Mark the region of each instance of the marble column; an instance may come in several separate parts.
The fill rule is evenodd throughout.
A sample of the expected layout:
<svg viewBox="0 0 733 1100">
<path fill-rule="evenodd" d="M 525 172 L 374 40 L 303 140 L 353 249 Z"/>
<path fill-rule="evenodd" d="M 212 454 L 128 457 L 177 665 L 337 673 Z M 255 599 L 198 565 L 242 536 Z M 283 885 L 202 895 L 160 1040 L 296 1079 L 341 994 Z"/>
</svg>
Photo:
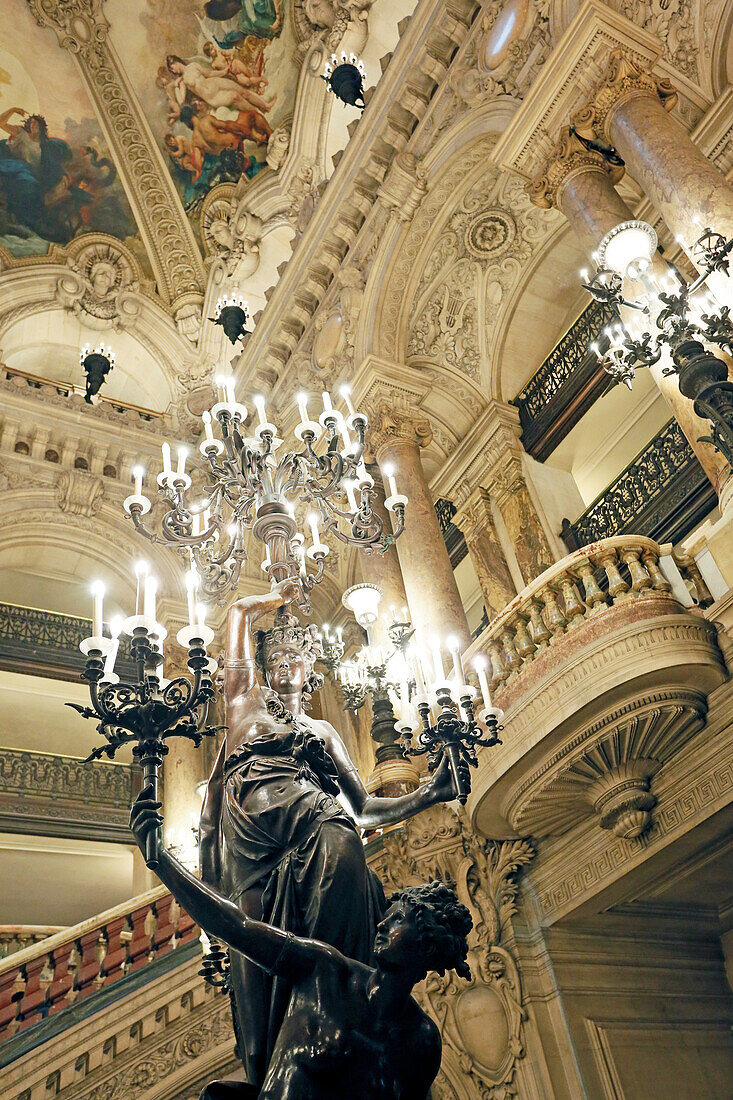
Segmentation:
<svg viewBox="0 0 733 1100">
<path fill-rule="evenodd" d="M 374 641 L 379 645 L 391 646 L 387 629 L 391 619 L 391 609 L 395 608 L 400 616 L 402 607 L 408 605 L 408 601 L 398 555 L 396 543 L 384 553 L 378 552 L 359 552 L 359 558 L 362 577 L 364 581 L 376 584 L 384 591 L 380 606 L 380 618 L 373 628 Z M 377 464 L 373 463 L 367 467 L 375 482 L 375 492 L 371 502 L 373 510 L 380 516 L 387 532 L 391 531 L 391 522 L 390 515 L 384 505 L 385 493 L 381 473 Z"/>
<path fill-rule="evenodd" d="M 432 434 L 427 420 L 409 415 L 383 403 L 372 420 L 372 445 L 383 476 L 386 467 L 394 467 L 398 489 L 410 498 L 406 511 L 405 530 L 396 543 L 397 551 L 412 621 L 422 637 L 436 634 L 443 638 L 455 634 L 466 647 L 470 640 L 470 633 L 447 550 L 440 529 L 430 491 L 421 462 L 420 450 L 431 442 Z"/>
<path fill-rule="evenodd" d="M 696 219 L 729 237 L 733 236 L 733 189 L 723 174 L 697 147 L 679 121 L 668 114 L 676 103 L 677 95 L 670 81 L 645 71 L 620 50 L 612 52 L 606 79 L 596 92 L 585 114 L 596 133 L 615 148 L 675 235 L 683 240 L 688 251 L 701 232 Z"/>
<path fill-rule="evenodd" d="M 586 150 L 568 128 L 564 127 L 554 151 L 540 174 L 531 181 L 528 191 L 533 202 L 543 208 L 556 208 L 562 211 L 589 258 L 607 233 L 621 222 L 633 220 L 634 214 L 616 190 L 615 185 L 623 174 L 624 169 L 608 165 L 598 153 Z M 654 380 L 691 446 L 705 473 L 719 494 L 730 473 L 724 458 L 709 445 L 698 441 L 709 433 L 709 423 L 696 415 L 691 401 L 680 393 L 677 375 L 662 373 L 670 364 L 669 355 L 664 355 L 660 361 L 650 368 Z M 575 122 L 583 136 L 594 137 L 594 131 L 589 122 L 588 108 Z M 663 275 L 668 265 L 659 255 L 655 260 L 655 267 Z M 670 121 L 661 103 L 657 99 L 657 107 L 666 121 Z"/>
<path fill-rule="evenodd" d="M 207 777 L 204 747 L 196 748 L 189 739 L 173 737 L 166 742 L 169 750 L 163 762 L 163 808 L 165 840 L 187 867 L 194 868 L 198 865 L 196 834 L 202 803 L 196 787 Z M 166 654 L 165 673 L 167 679 L 190 675 L 186 661 L 186 655 L 181 652 L 180 661 Z"/>
<path fill-rule="evenodd" d="M 492 512 L 490 494 L 479 486 L 459 509 L 453 519 L 453 523 L 462 531 L 481 588 L 485 609 L 490 621 L 497 616 L 516 595 L 516 589 L 496 529 Z"/>
</svg>

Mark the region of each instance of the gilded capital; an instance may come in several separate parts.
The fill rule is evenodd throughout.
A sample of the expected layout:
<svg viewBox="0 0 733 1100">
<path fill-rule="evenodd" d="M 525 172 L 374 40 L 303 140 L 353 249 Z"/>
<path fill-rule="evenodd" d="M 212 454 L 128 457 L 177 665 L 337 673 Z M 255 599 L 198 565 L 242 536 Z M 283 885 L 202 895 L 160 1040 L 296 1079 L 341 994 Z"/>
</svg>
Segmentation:
<svg viewBox="0 0 733 1100">
<path fill-rule="evenodd" d="M 382 401 L 371 419 L 370 430 L 370 442 L 375 455 L 379 458 L 381 452 L 390 444 L 411 444 L 421 448 L 427 447 L 432 441 L 433 435 L 428 418 L 415 416 L 403 410 L 398 409 Z"/>
<path fill-rule="evenodd" d="M 562 188 L 572 176 L 585 172 L 598 172 L 608 177 L 612 185 L 618 184 L 624 174 L 624 167 L 609 164 L 600 153 L 585 146 L 570 126 L 564 126 L 561 131 L 559 140 L 541 171 L 526 186 L 528 196 L 533 204 L 544 209 L 559 208 L 558 196 Z M 594 136 L 592 127 L 587 127 L 588 133 L 584 134 L 579 122 L 575 122 L 581 135 L 592 139 Z"/>
<path fill-rule="evenodd" d="M 677 93 L 669 80 L 645 70 L 638 61 L 631 58 L 620 48 L 610 53 L 606 78 L 598 87 L 586 107 L 576 114 L 574 121 L 580 130 L 589 129 L 597 138 L 610 143 L 610 124 L 615 111 L 624 103 L 633 98 L 644 97 L 656 99 L 666 111 L 671 111 L 677 102 Z"/>
</svg>

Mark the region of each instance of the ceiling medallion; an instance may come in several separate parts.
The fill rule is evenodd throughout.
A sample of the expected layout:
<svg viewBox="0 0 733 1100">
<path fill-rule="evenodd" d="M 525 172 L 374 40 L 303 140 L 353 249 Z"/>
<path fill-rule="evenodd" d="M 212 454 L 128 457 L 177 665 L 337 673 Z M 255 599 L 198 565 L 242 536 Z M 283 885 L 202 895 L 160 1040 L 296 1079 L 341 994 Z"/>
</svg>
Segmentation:
<svg viewBox="0 0 733 1100">
<path fill-rule="evenodd" d="M 512 217 L 503 210 L 496 209 L 482 212 L 471 221 L 466 229 L 465 238 L 466 247 L 471 254 L 480 259 L 492 259 L 505 252 L 511 245 L 516 235 L 516 225 Z"/>
</svg>

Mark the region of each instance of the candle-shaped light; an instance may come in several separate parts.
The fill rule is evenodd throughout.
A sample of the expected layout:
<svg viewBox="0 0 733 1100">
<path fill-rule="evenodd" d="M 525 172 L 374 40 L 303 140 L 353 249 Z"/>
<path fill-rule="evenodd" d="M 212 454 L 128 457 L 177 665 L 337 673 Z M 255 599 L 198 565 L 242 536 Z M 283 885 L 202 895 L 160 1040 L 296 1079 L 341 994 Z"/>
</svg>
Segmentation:
<svg viewBox="0 0 733 1100">
<path fill-rule="evenodd" d="M 353 479 L 343 479 L 341 483 L 346 495 L 350 513 L 356 513 L 359 507 L 355 496 Z"/>
<path fill-rule="evenodd" d="M 103 630 L 103 600 L 105 592 L 105 587 L 102 581 L 97 580 L 92 583 L 91 589 L 93 598 L 92 631 L 93 637 L 101 637 Z"/>
<path fill-rule="evenodd" d="M 199 575 L 193 566 L 186 574 L 185 581 L 187 593 L 187 600 L 189 621 L 189 625 L 193 627 L 196 622 L 196 595 L 199 585 Z"/>
<path fill-rule="evenodd" d="M 331 397 L 329 391 L 322 391 L 323 410 L 324 414 L 333 414 L 333 407 Z"/>
<path fill-rule="evenodd" d="M 460 653 L 459 639 L 452 635 L 447 641 L 448 647 L 452 657 L 453 667 L 453 676 L 458 684 L 463 684 L 465 681 L 465 673 Z"/>
<path fill-rule="evenodd" d="M 119 637 L 121 632 L 123 620 L 121 616 L 114 616 L 110 621 L 110 633 L 112 640 L 112 646 L 106 657 L 103 675 L 103 680 L 110 680 L 113 673 L 116 660 L 119 648 Z"/>
<path fill-rule="evenodd" d="M 309 421 L 307 403 L 308 399 L 306 393 L 301 392 L 296 395 L 296 400 L 299 410 L 300 420 L 302 424 L 307 424 Z"/>
<path fill-rule="evenodd" d="M 141 601 L 144 584 L 144 580 L 149 571 L 149 566 L 147 562 L 143 560 L 139 560 L 135 565 L 134 569 L 136 578 L 136 592 L 135 615 L 141 614 Z"/>
<path fill-rule="evenodd" d="M 318 524 L 318 515 L 314 512 L 310 512 L 307 517 L 307 521 L 309 525 L 314 545 L 320 545 L 320 540 Z"/>
<path fill-rule="evenodd" d="M 155 576 L 148 574 L 145 579 L 143 615 L 154 622 L 156 618 L 156 601 L 158 582 Z"/>
<path fill-rule="evenodd" d="M 206 606 L 200 602 L 196 604 L 196 621 L 195 625 L 200 626 L 205 626 L 206 610 Z"/>
<path fill-rule="evenodd" d="M 202 414 L 202 418 L 204 425 L 206 441 L 213 441 L 214 439 L 211 413 L 206 409 Z"/>
<path fill-rule="evenodd" d="M 182 476 L 185 472 L 185 464 L 188 453 L 188 449 L 183 446 L 179 446 L 177 453 L 177 471 L 176 469 L 177 476 Z"/>
<path fill-rule="evenodd" d="M 428 694 L 422 665 L 421 654 L 415 649 L 411 649 L 412 664 L 416 686 L 417 699 L 428 699 Z"/>
<path fill-rule="evenodd" d="M 398 495 L 397 491 L 394 466 L 386 465 L 382 470 L 388 481 L 389 491 L 389 496 L 396 496 Z"/>
<path fill-rule="evenodd" d="M 132 470 L 134 481 L 134 491 L 137 496 L 142 496 L 142 486 L 145 469 L 140 465 L 136 465 Z"/>
<path fill-rule="evenodd" d="M 485 658 L 479 656 L 475 658 L 473 663 L 478 677 L 483 700 L 484 708 L 487 709 L 491 707 L 491 702 L 489 686 L 486 670 L 487 667 Z"/>
<path fill-rule="evenodd" d="M 351 399 L 351 388 L 347 385 L 342 385 L 340 388 L 340 393 L 344 400 L 348 410 L 349 415 L 353 417 L 356 415 L 354 406 Z"/>
<path fill-rule="evenodd" d="M 439 683 L 445 681 L 445 673 L 439 637 L 432 635 L 430 639 L 430 645 L 434 667 L 435 681 Z"/>
<path fill-rule="evenodd" d="M 167 441 L 162 443 L 161 451 L 162 449 L 163 471 L 164 475 L 169 475 L 172 473 L 171 460 L 171 449 L 169 444 Z"/>
<path fill-rule="evenodd" d="M 192 514 L 192 533 L 193 537 L 198 537 L 201 533 L 201 514 L 197 512 Z"/>
<path fill-rule="evenodd" d="M 259 422 L 260 425 L 264 425 L 267 423 L 267 419 L 265 409 L 265 398 L 261 395 L 256 395 L 254 398 L 254 403 L 257 410 Z"/>
<path fill-rule="evenodd" d="M 226 378 L 225 385 L 226 400 L 229 405 L 234 405 L 236 401 L 234 386 L 234 378 L 230 376 Z"/>
</svg>

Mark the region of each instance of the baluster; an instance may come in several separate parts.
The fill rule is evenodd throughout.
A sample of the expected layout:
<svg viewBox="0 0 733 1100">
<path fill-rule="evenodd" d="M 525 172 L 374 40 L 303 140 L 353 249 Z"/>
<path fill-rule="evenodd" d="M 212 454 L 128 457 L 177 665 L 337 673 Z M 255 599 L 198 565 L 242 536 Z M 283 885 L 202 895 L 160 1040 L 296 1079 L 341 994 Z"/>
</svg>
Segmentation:
<svg viewBox="0 0 733 1100">
<path fill-rule="evenodd" d="M 539 602 L 534 599 L 529 602 L 530 621 L 528 627 L 530 636 L 537 649 L 541 650 L 547 647 L 551 635 L 543 619 Z"/>
<path fill-rule="evenodd" d="M 653 590 L 658 591 L 670 592 L 672 587 L 670 582 L 665 577 L 659 565 L 658 557 L 654 551 L 647 549 L 642 553 L 642 559 L 651 579 Z"/>
<path fill-rule="evenodd" d="M 503 645 L 503 655 L 505 659 L 505 667 L 508 671 L 508 677 L 511 678 L 518 672 L 522 665 L 521 659 L 517 653 L 514 644 L 514 639 L 511 632 L 508 628 L 503 631 L 501 636 Z"/>
<path fill-rule="evenodd" d="M 100 934 L 95 943 L 94 950 L 95 958 L 98 965 L 98 971 L 94 978 L 95 985 L 99 988 L 104 984 L 107 974 L 104 964 L 108 950 L 109 939 L 106 927 L 100 930 Z"/>
<path fill-rule="evenodd" d="M 622 552 L 622 558 L 628 567 L 632 583 L 632 593 L 642 593 L 652 585 L 651 579 L 645 567 L 639 560 L 641 551 L 635 548 L 631 548 Z"/>
<path fill-rule="evenodd" d="M 124 947 L 125 957 L 121 964 L 121 970 L 125 975 L 129 972 L 131 965 L 131 958 L 130 945 L 133 939 L 134 933 L 133 923 L 129 914 L 128 914 L 119 935 L 121 945 Z"/>
<path fill-rule="evenodd" d="M 517 652 L 521 659 L 525 662 L 531 661 L 537 648 L 529 635 L 527 627 L 527 623 L 524 618 L 518 617 L 516 626 L 514 644 Z"/>
<path fill-rule="evenodd" d="M 591 615 L 595 613 L 607 604 L 606 596 L 595 578 L 595 570 L 590 562 L 584 562 L 578 567 L 584 589 L 585 601 L 588 607 L 588 614 Z"/>
<path fill-rule="evenodd" d="M 500 648 L 496 642 L 492 642 L 489 648 L 489 652 L 492 668 L 492 675 L 491 686 L 492 690 L 501 686 L 508 676 L 508 672 L 505 668 Z"/>
<path fill-rule="evenodd" d="M 23 1018 L 23 1013 L 22 1006 L 27 986 L 27 971 L 25 966 L 21 966 L 14 980 L 10 999 L 15 1005 L 15 1016 L 12 1022 L 8 1025 L 8 1029 L 11 1035 L 15 1035 L 19 1029 Z"/>
<path fill-rule="evenodd" d="M 71 976 L 71 983 L 65 998 L 69 1003 L 73 1003 L 78 997 L 81 989 L 81 979 L 83 967 L 83 958 L 81 941 L 77 939 L 72 948 L 69 955 L 67 965 L 67 971 Z"/>
<path fill-rule="evenodd" d="M 617 555 L 615 549 L 608 549 L 601 552 L 600 560 L 608 579 L 608 590 L 614 604 L 626 598 L 629 590 L 629 586 L 620 574 L 617 562 Z"/>
<path fill-rule="evenodd" d="M 567 628 L 570 629 L 582 622 L 585 611 L 585 606 L 583 602 L 580 598 L 574 583 L 569 575 L 564 575 L 560 581 L 565 616 L 567 620 Z"/>
<path fill-rule="evenodd" d="M 156 934 L 158 926 L 158 918 L 156 905 L 153 903 L 148 910 L 144 923 L 144 931 L 149 940 L 150 945 L 149 947 L 148 960 L 151 961 L 155 958 L 157 951 Z"/>
<path fill-rule="evenodd" d="M 547 586 L 540 594 L 544 603 L 545 621 L 552 636 L 551 640 L 564 631 L 566 624 L 566 619 L 557 602 L 555 593 L 551 587 Z"/>
<path fill-rule="evenodd" d="M 683 559 L 684 563 L 683 568 L 684 574 L 693 584 L 695 591 L 692 596 L 696 601 L 698 606 L 702 608 L 708 608 L 714 601 L 709 589 L 695 560 L 691 556 Z"/>
<path fill-rule="evenodd" d="M 52 951 L 45 958 L 44 964 L 39 975 L 39 985 L 44 997 L 45 1002 L 49 999 L 49 992 L 54 980 L 56 968 L 56 962 Z"/>
<path fill-rule="evenodd" d="M 178 934 L 178 926 L 181 915 L 181 909 L 175 898 L 171 897 L 168 915 L 169 921 L 173 928 L 173 932 L 170 943 L 173 950 L 178 946 L 179 939 Z"/>
</svg>

